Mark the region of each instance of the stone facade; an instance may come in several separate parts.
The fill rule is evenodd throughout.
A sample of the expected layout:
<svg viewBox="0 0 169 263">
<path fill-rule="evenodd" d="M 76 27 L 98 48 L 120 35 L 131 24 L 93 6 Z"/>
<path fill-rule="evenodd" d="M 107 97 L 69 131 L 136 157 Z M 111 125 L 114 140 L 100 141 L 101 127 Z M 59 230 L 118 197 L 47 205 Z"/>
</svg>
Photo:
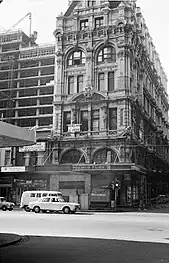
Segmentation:
<svg viewBox="0 0 169 263">
<path fill-rule="evenodd" d="M 57 27 L 54 33 L 56 40 L 56 64 L 54 108 L 54 122 L 55 137 L 53 141 L 53 146 L 58 152 L 56 162 L 64 164 L 72 164 L 73 169 L 91 174 L 91 194 L 96 195 L 91 201 L 102 204 L 115 199 L 116 205 L 131 205 L 143 199 L 147 204 L 153 192 L 159 193 L 157 189 L 152 189 L 152 169 L 157 175 L 164 166 L 168 168 L 169 154 L 167 147 L 163 147 L 164 141 L 168 146 L 168 115 L 167 80 L 141 12 L 134 2 L 108 1 L 70 1 L 68 11 L 57 18 Z M 102 195 L 106 186 L 110 197 L 103 199 Z M 118 189 L 114 189 L 115 180 L 121 183 Z M 105 164 L 99 170 L 96 165 Z M 153 168 L 156 161 L 160 164 Z M 107 176 L 104 182 L 103 175 Z"/>
</svg>

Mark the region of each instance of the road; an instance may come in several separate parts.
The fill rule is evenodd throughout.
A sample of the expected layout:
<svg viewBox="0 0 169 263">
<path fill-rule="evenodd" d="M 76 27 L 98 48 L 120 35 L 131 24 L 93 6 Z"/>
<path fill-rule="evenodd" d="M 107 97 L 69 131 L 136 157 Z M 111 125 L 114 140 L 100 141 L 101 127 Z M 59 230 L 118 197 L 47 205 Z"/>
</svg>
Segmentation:
<svg viewBox="0 0 169 263">
<path fill-rule="evenodd" d="M 73 215 L 55 214 L 42 214 L 44 213 L 36 214 L 31 212 L 27 213 L 23 211 L 5 211 L 7 212 L 0 211 L 0 232 L 7 233 L 14 233 L 22 235 L 39 236 L 64 237 L 78 237 L 89 238 L 112 239 L 131 241 L 151 242 L 164 243 L 169 243 L 169 214 L 142 213 L 138 212 L 126 213 L 81 213 Z"/>
</svg>

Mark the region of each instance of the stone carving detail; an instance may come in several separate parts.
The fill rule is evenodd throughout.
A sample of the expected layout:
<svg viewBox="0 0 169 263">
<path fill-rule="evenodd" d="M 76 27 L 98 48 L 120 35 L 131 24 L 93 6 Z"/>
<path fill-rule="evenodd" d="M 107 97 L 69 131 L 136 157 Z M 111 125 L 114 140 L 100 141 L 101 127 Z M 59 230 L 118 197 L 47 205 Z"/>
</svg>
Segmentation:
<svg viewBox="0 0 169 263">
<path fill-rule="evenodd" d="M 57 60 L 57 64 L 59 68 L 60 67 L 62 62 L 62 59 L 58 58 Z"/>
<path fill-rule="evenodd" d="M 80 101 L 78 102 L 83 101 L 87 101 L 92 98 L 92 100 L 99 100 L 100 101 L 105 99 L 100 95 L 93 92 L 91 95 L 89 92 L 87 96 L 86 93 L 84 93 L 79 96 L 78 95 L 77 101 Z"/>
<path fill-rule="evenodd" d="M 86 62 L 88 63 L 92 62 L 92 54 L 88 54 L 86 57 Z"/>
<path fill-rule="evenodd" d="M 61 49 L 58 49 L 58 51 L 56 53 L 57 58 L 58 56 L 62 56 L 63 54 L 61 51 Z"/>
</svg>

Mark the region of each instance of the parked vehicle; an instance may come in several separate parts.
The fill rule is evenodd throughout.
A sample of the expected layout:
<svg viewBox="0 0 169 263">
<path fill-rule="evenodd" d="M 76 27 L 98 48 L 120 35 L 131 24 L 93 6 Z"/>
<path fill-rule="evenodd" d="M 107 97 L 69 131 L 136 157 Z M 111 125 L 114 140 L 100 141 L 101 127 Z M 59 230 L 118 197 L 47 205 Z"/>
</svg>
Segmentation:
<svg viewBox="0 0 169 263">
<path fill-rule="evenodd" d="M 29 204 L 29 208 L 30 210 L 36 212 L 34 213 L 39 213 L 40 211 L 45 212 L 50 211 L 52 212 L 57 211 L 61 211 L 66 214 L 72 213 L 76 213 L 76 211 L 80 209 L 80 204 L 76 203 L 66 202 L 65 201 L 63 198 L 51 197 L 44 197 L 46 198 L 42 198 L 37 201 L 31 202 Z"/>
<path fill-rule="evenodd" d="M 32 202 L 36 201 L 43 197 L 55 197 L 62 198 L 62 193 L 58 191 L 49 191 L 43 190 L 45 191 L 41 190 L 42 191 L 36 190 L 32 190 L 34 191 L 25 191 L 23 192 L 21 197 L 20 208 L 26 209 L 24 210 L 28 212 L 30 211 L 28 207 L 29 203 Z"/>
<path fill-rule="evenodd" d="M 7 210 L 12 211 L 15 204 L 12 202 L 5 201 L 7 200 L 3 197 L 0 197 L 0 210 L 1 208 L 4 212 L 5 211 Z"/>
<path fill-rule="evenodd" d="M 153 204 L 165 204 L 169 203 L 169 195 L 157 195 L 159 196 L 150 199 L 152 205 Z"/>
</svg>

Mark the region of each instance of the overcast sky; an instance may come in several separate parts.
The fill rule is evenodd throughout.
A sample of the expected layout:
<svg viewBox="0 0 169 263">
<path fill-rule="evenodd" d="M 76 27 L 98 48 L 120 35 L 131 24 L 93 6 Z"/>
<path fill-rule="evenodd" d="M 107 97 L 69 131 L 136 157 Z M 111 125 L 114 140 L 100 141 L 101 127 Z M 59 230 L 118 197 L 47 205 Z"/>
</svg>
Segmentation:
<svg viewBox="0 0 169 263">
<path fill-rule="evenodd" d="M 38 31 L 38 43 L 49 43 L 54 42 L 53 30 L 55 30 L 56 16 L 63 12 L 63 13 L 67 10 L 68 6 L 68 0 L 4 0 L 0 5 L 0 30 L 5 29 L 9 29 L 30 11 L 32 14 L 32 31 Z M 169 40 L 169 32 L 168 28 L 169 20 L 169 16 L 168 12 L 169 8 L 169 0 L 137 0 L 137 6 L 141 7 L 142 12 L 149 30 L 150 34 L 153 39 L 153 42 L 160 57 L 161 63 L 166 73 L 169 80 L 169 50 L 168 46 Z M 25 33 L 29 34 L 29 20 L 28 15 L 15 29 L 19 28 L 25 31 Z"/>
</svg>

